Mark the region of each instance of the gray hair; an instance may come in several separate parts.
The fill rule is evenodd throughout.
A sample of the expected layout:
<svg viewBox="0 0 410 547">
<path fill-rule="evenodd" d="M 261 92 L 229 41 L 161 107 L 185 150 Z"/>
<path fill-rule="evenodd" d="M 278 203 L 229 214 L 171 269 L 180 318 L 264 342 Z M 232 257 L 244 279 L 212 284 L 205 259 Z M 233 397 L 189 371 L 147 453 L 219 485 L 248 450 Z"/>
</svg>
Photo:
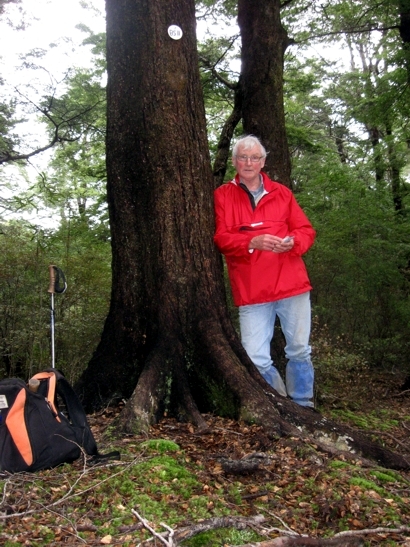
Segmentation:
<svg viewBox="0 0 410 547">
<path fill-rule="evenodd" d="M 256 146 L 260 147 L 261 154 L 264 158 L 267 155 L 266 150 L 258 138 L 252 135 L 247 135 L 237 140 L 233 148 L 232 153 L 233 157 L 237 155 L 238 149 L 240 147 L 244 150 L 248 150 Z"/>
</svg>

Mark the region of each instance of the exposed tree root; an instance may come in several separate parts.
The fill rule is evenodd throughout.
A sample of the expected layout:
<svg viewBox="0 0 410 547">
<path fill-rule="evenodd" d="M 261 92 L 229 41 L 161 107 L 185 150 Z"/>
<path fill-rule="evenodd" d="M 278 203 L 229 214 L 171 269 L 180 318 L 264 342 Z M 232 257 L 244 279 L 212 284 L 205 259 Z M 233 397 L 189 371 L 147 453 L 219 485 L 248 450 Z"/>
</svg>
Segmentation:
<svg viewBox="0 0 410 547">
<path fill-rule="evenodd" d="M 115 424 L 119 433 L 134 434 L 145 432 L 162 418 L 165 407 L 165 400 L 171 398 L 173 411 L 178 419 L 191 422 L 200 434 L 207 431 L 207 425 L 200 411 L 192 390 L 192 383 L 206 386 L 209 381 L 217 384 L 223 396 L 223 390 L 237 402 L 237 418 L 247 423 L 260 424 L 272 440 L 284 436 L 295 437 L 325 453 L 351 461 L 361 460 L 368 467 L 372 462 L 383 467 L 400 470 L 410 469 L 410 459 L 387 448 L 364 433 L 326 418 L 312 409 L 301 407 L 290 400 L 277 394 L 264 380 L 250 361 L 233 332 L 224 332 L 219 320 L 206 318 L 199 321 L 197 327 L 204 358 L 209 362 L 205 371 L 200 369 L 192 375 L 187 369 L 184 351 L 185 344 L 176 335 L 173 339 L 169 335 L 154 348 L 148 356 L 135 389 Z M 246 466 L 250 469 L 251 463 L 246 461 Z"/>
<path fill-rule="evenodd" d="M 237 348 L 230 346 L 227 341 L 229 338 L 219 330 L 216 324 L 208 323 L 204 331 L 204 343 L 211 348 L 216 344 L 220 351 L 213 350 L 212 354 L 216 360 L 216 365 L 227 384 L 239 401 L 242 420 L 261 424 L 267 433 L 273 437 L 284 436 L 295 436 L 311 444 L 316 444 L 319 449 L 337 456 L 345 455 L 348 460 L 362 458 L 374 461 L 387 468 L 402 470 L 410 469 L 410 461 L 401 455 L 393 452 L 367 437 L 364 433 L 355 430 L 324 417 L 313 409 L 301 407 L 290 400 L 279 395 L 265 382 L 256 369 L 242 354 L 236 363 L 232 356 L 232 349 L 237 356 Z"/>
</svg>

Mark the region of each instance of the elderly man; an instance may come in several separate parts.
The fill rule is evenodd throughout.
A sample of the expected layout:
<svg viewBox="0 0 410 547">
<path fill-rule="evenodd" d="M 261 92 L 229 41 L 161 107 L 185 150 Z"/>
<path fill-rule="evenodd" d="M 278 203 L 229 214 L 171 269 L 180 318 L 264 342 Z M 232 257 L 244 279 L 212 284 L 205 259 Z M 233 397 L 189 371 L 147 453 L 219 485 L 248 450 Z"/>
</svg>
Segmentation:
<svg viewBox="0 0 410 547">
<path fill-rule="evenodd" d="M 262 170 L 265 164 L 266 150 L 255 136 L 245 136 L 235 143 L 232 160 L 237 173 L 233 180 L 219 187 L 214 193 L 216 228 L 214 240 L 218 248 L 225 256 L 235 305 L 239 307 L 239 318 L 242 343 L 248 355 L 263 377 L 279 394 L 290 397 L 301 406 L 312 407 L 314 372 L 310 356 L 311 350 L 309 343 L 311 321 L 310 298 L 311 287 L 302 255 L 312 246 L 315 236 L 315 231 L 290 190 L 282 184 L 272 181 Z M 273 335 L 276 316 L 278 315 L 286 341 L 285 353 L 288 360 L 286 368 L 286 387 L 271 358 L 270 345 Z"/>
</svg>

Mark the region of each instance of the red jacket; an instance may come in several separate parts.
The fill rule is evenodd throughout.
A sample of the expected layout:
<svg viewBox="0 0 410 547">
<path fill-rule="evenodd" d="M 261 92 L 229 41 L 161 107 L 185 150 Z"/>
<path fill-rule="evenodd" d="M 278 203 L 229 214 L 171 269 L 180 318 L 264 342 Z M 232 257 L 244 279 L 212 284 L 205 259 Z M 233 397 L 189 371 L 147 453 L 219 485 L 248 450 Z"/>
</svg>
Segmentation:
<svg viewBox="0 0 410 547">
<path fill-rule="evenodd" d="M 265 190 L 269 193 L 264 195 L 253 211 L 248 193 L 239 184 L 238 174 L 234 180 L 217 188 L 214 194 L 216 229 L 214 240 L 218 248 L 225 256 L 235 305 L 239 306 L 274 301 L 304 293 L 312 289 L 304 262 L 301 256 L 313 245 L 316 232 L 290 190 L 282 184 L 272 181 L 265 173 L 261 173 Z M 294 246 L 289 252 L 277 253 L 257 250 L 249 251 L 248 246 L 250 241 L 254 236 L 267 233 L 284 238 L 287 234 L 294 236 Z"/>
</svg>

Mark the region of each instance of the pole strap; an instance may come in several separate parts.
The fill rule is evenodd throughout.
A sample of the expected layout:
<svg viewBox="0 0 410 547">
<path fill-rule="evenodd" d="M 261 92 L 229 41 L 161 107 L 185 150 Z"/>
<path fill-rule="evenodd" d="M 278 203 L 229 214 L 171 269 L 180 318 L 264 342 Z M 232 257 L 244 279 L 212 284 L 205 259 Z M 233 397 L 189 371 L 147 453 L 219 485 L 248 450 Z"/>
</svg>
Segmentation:
<svg viewBox="0 0 410 547">
<path fill-rule="evenodd" d="M 66 279 L 64 273 L 61 269 L 54 265 L 49 265 L 49 273 L 50 281 L 49 285 L 48 292 L 52 294 L 62 294 L 66 291 L 67 287 Z"/>
</svg>

